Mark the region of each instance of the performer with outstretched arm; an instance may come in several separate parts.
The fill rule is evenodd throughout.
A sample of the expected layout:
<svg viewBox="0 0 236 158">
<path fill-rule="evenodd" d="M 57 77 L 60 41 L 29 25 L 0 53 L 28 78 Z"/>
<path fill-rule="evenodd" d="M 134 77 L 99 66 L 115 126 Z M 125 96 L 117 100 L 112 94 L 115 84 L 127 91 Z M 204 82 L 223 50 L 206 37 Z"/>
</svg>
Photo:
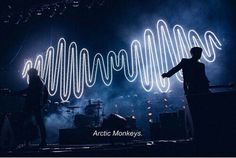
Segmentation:
<svg viewBox="0 0 236 158">
<path fill-rule="evenodd" d="M 193 125 L 192 129 L 192 131 L 194 127 L 194 133 L 191 134 L 194 135 L 195 140 L 199 141 L 202 136 L 201 133 L 202 129 L 201 120 L 201 111 L 199 111 L 199 106 L 203 106 L 201 104 L 202 98 L 201 97 L 205 95 L 210 93 L 209 88 L 209 81 L 205 73 L 205 65 L 198 60 L 201 58 L 202 52 L 202 48 L 198 47 L 193 47 L 190 51 L 192 58 L 188 59 L 185 58 L 181 60 L 181 62 L 176 66 L 166 73 L 163 73 L 162 76 L 163 78 L 168 77 L 170 77 L 180 70 L 182 69 L 184 82 L 183 81 L 183 85 L 185 93 L 188 103 L 187 109 L 187 113 L 189 117 L 189 121 L 191 121 Z"/>
<path fill-rule="evenodd" d="M 186 95 L 192 94 L 205 93 L 209 93 L 209 81 L 205 73 L 205 66 L 203 63 L 199 62 L 200 57 L 201 59 L 202 52 L 202 48 L 198 47 L 193 47 L 190 51 L 192 58 L 188 59 L 185 58 L 181 60 L 181 62 L 176 66 L 166 73 L 163 73 L 162 76 L 163 78 L 168 77 L 170 77 L 180 70 L 182 69 L 184 82 L 183 81 L 184 90 Z"/>
</svg>

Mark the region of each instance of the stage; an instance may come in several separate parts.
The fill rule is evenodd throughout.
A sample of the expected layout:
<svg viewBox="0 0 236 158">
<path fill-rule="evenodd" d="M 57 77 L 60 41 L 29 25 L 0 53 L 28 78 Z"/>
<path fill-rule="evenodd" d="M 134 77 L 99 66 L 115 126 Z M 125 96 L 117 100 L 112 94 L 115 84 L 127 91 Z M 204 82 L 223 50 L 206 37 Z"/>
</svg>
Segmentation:
<svg viewBox="0 0 236 158">
<path fill-rule="evenodd" d="M 0 156 L 123 156 L 231 156 L 236 156 L 236 85 L 236 55 L 235 51 L 236 1 L 208 0 L 149 0 L 145 1 L 129 0 L 29 0 L 5 0 L 0 2 L 0 49 L 1 53 L 0 64 Z M 29 146 L 22 145 L 30 143 Z"/>
<path fill-rule="evenodd" d="M 49 143 L 47 147 L 39 148 L 37 144 L 33 144 L 29 147 L 25 147 L 20 145 L 16 149 L 8 150 L 10 151 L 1 152 L 0 156 L 197 156 L 197 149 L 194 149 L 194 146 L 191 140 L 172 140 L 168 141 L 141 141 L 125 143 L 121 143 L 109 144 L 111 143 L 103 144 L 92 144 L 70 145 L 66 145 L 50 144 Z M 220 156 L 216 152 L 214 156 Z"/>
<path fill-rule="evenodd" d="M 180 157 L 191 156 L 234 156 L 236 153 L 233 146 L 230 148 L 215 146 L 212 144 L 207 146 L 205 145 L 199 146 L 195 144 L 193 140 L 189 139 L 184 140 L 172 140 L 146 141 L 148 140 L 130 142 L 126 143 L 117 143 L 113 144 L 109 143 L 103 144 L 92 144 L 70 145 L 48 144 L 48 147 L 39 148 L 37 144 L 33 144 L 29 147 L 25 147 L 20 145 L 16 148 L 8 151 L 1 151 L 0 156 L 23 156 L 27 157 L 44 156 L 77 156 L 75 157 L 82 156 L 123 156 L 121 157 L 128 156 L 138 156 L 136 157 L 144 156 L 142 157 L 151 156 L 176 156 Z"/>
</svg>

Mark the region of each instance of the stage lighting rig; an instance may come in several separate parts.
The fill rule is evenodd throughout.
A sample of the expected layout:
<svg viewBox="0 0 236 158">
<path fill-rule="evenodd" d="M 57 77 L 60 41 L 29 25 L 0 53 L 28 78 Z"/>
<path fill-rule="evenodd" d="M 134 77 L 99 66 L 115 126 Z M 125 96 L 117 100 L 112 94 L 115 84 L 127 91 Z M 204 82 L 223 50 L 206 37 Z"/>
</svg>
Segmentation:
<svg viewBox="0 0 236 158">
<path fill-rule="evenodd" d="M 76 8 L 79 7 L 79 0 L 73 0 L 72 5 L 72 6 Z"/>
<path fill-rule="evenodd" d="M 6 5 L 2 5 L 0 9 L 2 10 L 2 17 L 0 22 L 7 24 L 19 24 L 28 22 L 31 17 L 32 19 L 32 16 L 28 16 L 26 12 L 31 12 L 32 15 L 42 16 L 52 18 L 57 15 L 63 15 L 66 9 L 70 8 L 70 7 L 78 9 L 78 8 L 83 7 L 88 8 L 86 9 L 91 9 L 96 6 L 100 7 L 104 5 L 106 0 L 55 0 L 53 1 L 46 1 L 46 3 L 40 4 L 36 1 L 32 3 L 30 7 L 29 8 L 26 4 L 25 6 L 21 4 L 18 2 L 11 2 L 10 4 L 6 3 Z M 19 17 L 19 13 L 25 13 L 21 15 L 25 15 L 23 17 Z M 12 17 L 18 17 L 20 18 L 18 19 L 14 19 L 13 21 Z M 10 17 L 8 16 L 11 15 Z"/>
<path fill-rule="evenodd" d="M 58 8 L 58 13 L 59 15 L 63 15 L 63 14 L 67 8 L 65 4 L 63 3 L 61 3 Z"/>
<path fill-rule="evenodd" d="M 37 8 L 39 9 L 35 9 L 37 10 L 35 11 L 37 16 L 41 16 L 43 11 L 41 8 Z"/>
</svg>

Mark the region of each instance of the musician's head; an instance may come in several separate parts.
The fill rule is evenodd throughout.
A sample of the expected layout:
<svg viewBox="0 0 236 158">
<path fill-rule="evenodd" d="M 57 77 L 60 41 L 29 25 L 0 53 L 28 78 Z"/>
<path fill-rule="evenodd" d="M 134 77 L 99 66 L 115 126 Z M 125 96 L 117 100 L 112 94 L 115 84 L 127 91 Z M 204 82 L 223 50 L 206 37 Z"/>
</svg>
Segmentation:
<svg viewBox="0 0 236 158">
<path fill-rule="evenodd" d="M 190 52 L 192 56 L 192 59 L 197 60 L 199 60 L 201 58 L 202 52 L 202 48 L 198 47 L 194 47 L 192 48 L 191 48 Z"/>
<path fill-rule="evenodd" d="M 34 68 L 30 68 L 32 69 L 29 69 L 27 73 L 29 77 L 30 80 L 32 80 L 32 79 L 37 77 L 38 75 L 38 71 Z"/>
</svg>

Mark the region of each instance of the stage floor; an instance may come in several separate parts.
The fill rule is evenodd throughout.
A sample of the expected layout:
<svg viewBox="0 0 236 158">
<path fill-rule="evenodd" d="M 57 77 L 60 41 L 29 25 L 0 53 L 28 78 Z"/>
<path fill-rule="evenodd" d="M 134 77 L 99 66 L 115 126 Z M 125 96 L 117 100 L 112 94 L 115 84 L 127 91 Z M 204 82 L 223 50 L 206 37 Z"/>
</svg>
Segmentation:
<svg viewBox="0 0 236 158">
<path fill-rule="evenodd" d="M 68 145 L 50 144 L 49 143 L 47 147 L 39 148 L 38 145 L 34 144 L 27 148 L 22 145 L 15 149 L 10 150 L 1 152 L 0 156 L 236 156 L 236 152 L 232 150 L 219 150 L 212 146 L 207 146 L 209 147 L 204 146 L 200 147 L 195 144 L 189 139 L 185 140 L 172 140 L 166 141 L 162 140 L 156 141 L 145 141 L 145 140 L 126 143 L 104 144 L 92 144 L 72 145 Z"/>
</svg>

